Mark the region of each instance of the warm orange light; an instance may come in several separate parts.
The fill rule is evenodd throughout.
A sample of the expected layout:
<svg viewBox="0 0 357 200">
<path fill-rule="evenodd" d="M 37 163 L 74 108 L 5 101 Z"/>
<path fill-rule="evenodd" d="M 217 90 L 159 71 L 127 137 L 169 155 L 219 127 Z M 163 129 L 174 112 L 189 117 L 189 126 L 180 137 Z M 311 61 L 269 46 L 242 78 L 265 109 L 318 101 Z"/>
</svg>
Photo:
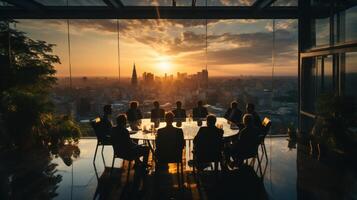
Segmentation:
<svg viewBox="0 0 357 200">
<path fill-rule="evenodd" d="M 167 73 L 171 71 L 172 67 L 171 61 L 169 57 L 165 56 L 163 56 L 159 58 L 158 61 L 158 70 L 163 73 Z"/>
</svg>

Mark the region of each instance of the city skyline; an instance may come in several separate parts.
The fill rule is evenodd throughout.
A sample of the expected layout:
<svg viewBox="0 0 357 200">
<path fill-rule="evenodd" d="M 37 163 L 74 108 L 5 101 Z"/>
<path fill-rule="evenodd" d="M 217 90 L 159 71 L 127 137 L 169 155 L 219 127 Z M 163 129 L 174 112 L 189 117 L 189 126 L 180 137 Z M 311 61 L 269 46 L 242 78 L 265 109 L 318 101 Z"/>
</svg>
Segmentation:
<svg viewBox="0 0 357 200">
<path fill-rule="evenodd" d="M 273 44 L 273 20 L 207 20 L 207 46 L 207 66 L 211 76 L 265 76 L 272 73 L 272 56 L 274 51 L 275 59 L 274 71 L 276 75 L 297 76 L 297 20 L 275 20 L 275 44 Z M 139 74 L 145 71 L 150 71 L 161 76 L 165 74 L 175 74 L 179 72 L 193 73 L 206 68 L 205 20 L 120 20 L 120 59 L 121 77 L 131 77 L 131 65 L 135 62 Z M 116 20 L 70 20 L 70 34 L 72 77 L 80 77 L 84 76 L 117 77 L 118 73 L 117 41 Z M 62 63 L 55 66 L 58 78 L 69 76 L 67 29 L 66 20 L 20 20 L 16 25 L 17 29 L 26 32 L 31 38 L 43 40 L 49 43 L 55 44 L 54 53 L 60 57 Z"/>
</svg>

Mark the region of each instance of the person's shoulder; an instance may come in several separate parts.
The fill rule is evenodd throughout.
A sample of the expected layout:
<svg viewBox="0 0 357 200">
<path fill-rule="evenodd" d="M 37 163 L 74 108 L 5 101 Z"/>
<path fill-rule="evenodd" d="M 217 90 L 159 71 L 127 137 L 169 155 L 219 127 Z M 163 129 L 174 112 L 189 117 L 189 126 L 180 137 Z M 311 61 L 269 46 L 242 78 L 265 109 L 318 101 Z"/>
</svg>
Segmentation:
<svg viewBox="0 0 357 200">
<path fill-rule="evenodd" d="M 206 131 L 210 128 L 207 126 L 202 126 L 198 129 L 202 131 Z"/>
<path fill-rule="evenodd" d="M 217 132 L 222 135 L 224 134 L 224 130 L 216 127 Z"/>
<path fill-rule="evenodd" d="M 166 127 L 161 127 L 163 128 L 160 128 L 156 131 L 158 132 L 162 132 L 166 130 Z"/>
<path fill-rule="evenodd" d="M 174 127 L 173 128 L 177 131 L 182 131 L 182 128 Z"/>
</svg>

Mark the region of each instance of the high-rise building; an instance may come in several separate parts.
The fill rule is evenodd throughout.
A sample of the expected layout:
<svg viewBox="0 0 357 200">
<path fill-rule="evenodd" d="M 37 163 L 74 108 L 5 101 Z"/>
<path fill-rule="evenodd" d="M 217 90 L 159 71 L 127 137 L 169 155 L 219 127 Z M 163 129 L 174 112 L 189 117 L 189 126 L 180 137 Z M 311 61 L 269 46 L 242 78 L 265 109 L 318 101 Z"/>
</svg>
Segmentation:
<svg viewBox="0 0 357 200">
<path fill-rule="evenodd" d="M 134 86 L 135 86 L 139 83 L 138 82 L 137 76 L 135 63 L 134 62 L 133 68 L 131 80 L 131 84 Z"/>
</svg>

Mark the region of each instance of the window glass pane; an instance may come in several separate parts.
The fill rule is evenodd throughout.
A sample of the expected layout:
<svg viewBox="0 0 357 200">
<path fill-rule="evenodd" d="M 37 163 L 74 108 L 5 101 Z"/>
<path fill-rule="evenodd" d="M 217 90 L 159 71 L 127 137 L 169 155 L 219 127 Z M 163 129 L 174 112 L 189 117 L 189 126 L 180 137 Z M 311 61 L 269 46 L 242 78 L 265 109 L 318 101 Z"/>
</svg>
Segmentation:
<svg viewBox="0 0 357 200">
<path fill-rule="evenodd" d="M 329 93 L 333 92 L 333 68 L 332 55 L 330 55 L 324 58 L 324 82 L 323 89 L 324 93 Z"/>
<path fill-rule="evenodd" d="M 345 12 L 345 41 L 356 41 L 357 39 L 357 6 L 354 7 L 349 9 Z"/>
<path fill-rule="evenodd" d="M 357 52 L 352 52 L 354 53 L 346 53 L 345 75 L 345 91 L 344 91 L 346 95 L 353 98 L 354 106 L 354 114 L 357 118 L 356 106 L 357 108 L 357 91 L 356 87 L 357 83 Z M 354 126 L 357 126 L 357 121 L 355 120 L 354 122 Z"/>
<path fill-rule="evenodd" d="M 274 79 L 273 88 L 274 90 L 272 106 L 272 110 L 276 111 L 273 118 L 272 133 L 277 134 L 286 134 L 289 127 L 293 130 L 297 129 L 297 124 L 298 84 L 297 69 L 298 71 L 298 53 L 297 49 L 298 31 L 297 20 L 275 20 L 275 44 L 272 45 L 275 47 L 274 54 L 274 68 L 273 81 Z"/>
<path fill-rule="evenodd" d="M 330 23 L 329 22 L 329 18 L 324 18 L 322 19 L 316 19 L 315 22 L 315 30 L 316 46 L 327 45 L 329 44 L 329 40 L 330 34 L 329 27 Z"/>
</svg>

